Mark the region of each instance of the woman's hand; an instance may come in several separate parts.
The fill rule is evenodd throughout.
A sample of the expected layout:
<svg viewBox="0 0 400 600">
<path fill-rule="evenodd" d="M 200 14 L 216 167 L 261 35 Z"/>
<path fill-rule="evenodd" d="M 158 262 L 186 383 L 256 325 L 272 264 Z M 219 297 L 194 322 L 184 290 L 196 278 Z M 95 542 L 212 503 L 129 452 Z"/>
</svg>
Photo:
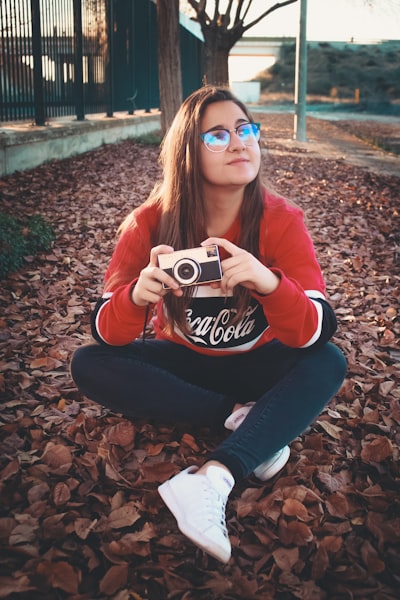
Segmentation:
<svg viewBox="0 0 400 600">
<path fill-rule="evenodd" d="M 174 252 L 173 247 L 166 245 L 160 245 L 151 249 L 150 256 L 150 262 L 140 273 L 138 280 L 132 290 L 132 301 L 138 306 L 145 306 L 148 304 L 156 304 L 166 293 L 171 292 L 177 296 L 182 296 L 183 292 L 174 278 L 169 275 L 159 267 L 157 258 L 159 254 L 165 254 Z M 172 289 L 164 289 L 163 283 L 167 286 Z"/>
<path fill-rule="evenodd" d="M 214 244 L 224 248 L 231 256 L 221 262 L 222 266 L 223 276 L 220 285 L 222 292 L 226 295 L 232 294 L 235 286 L 241 285 L 260 294 L 264 295 L 272 293 L 279 285 L 279 279 L 269 268 L 264 265 L 250 253 L 240 248 L 231 242 L 223 238 L 211 237 L 202 242 L 202 246 Z"/>
</svg>

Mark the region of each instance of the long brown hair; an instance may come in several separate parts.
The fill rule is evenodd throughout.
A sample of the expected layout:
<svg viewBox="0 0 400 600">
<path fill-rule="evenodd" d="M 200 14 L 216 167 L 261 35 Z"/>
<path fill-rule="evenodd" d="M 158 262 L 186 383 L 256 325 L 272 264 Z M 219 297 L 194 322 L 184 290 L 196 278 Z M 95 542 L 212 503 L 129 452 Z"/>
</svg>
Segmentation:
<svg viewBox="0 0 400 600">
<path fill-rule="evenodd" d="M 233 101 L 243 112 L 250 121 L 254 121 L 245 105 L 226 88 L 205 86 L 192 93 L 183 103 L 177 113 L 162 143 L 160 157 L 164 177 L 154 188 L 147 202 L 157 204 L 160 208 L 161 217 L 155 242 L 159 244 L 169 244 L 176 250 L 195 247 L 208 237 L 207 232 L 204 200 L 202 196 L 202 180 L 200 156 L 200 147 L 201 121 L 207 107 L 213 103 L 223 101 Z M 263 210 L 263 187 L 259 172 L 255 179 L 246 186 L 240 216 L 240 234 L 235 243 L 258 257 L 259 253 L 259 228 Z M 167 310 L 167 327 L 171 329 L 175 323 L 182 331 L 189 333 L 185 310 L 189 305 L 194 289 L 186 286 L 183 297 L 178 298 L 168 293 L 164 298 L 164 303 Z M 234 295 L 237 312 L 233 321 L 241 319 L 248 304 L 250 293 L 245 287 L 238 286 Z M 125 225 L 129 226 L 129 220 Z"/>
</svg>

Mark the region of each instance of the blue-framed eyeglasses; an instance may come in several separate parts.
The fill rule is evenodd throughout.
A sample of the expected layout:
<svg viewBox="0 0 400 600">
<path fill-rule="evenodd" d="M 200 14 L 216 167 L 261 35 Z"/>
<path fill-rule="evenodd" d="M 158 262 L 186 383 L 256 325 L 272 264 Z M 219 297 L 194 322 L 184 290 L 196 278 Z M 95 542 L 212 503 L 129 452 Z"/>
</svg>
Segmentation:
<svg viewBox="0 0 400 600">
<path fill-rule="evenodd" d="M 254 145 L 260 138 L 260 123 L 249 122 L 238 125 L 239 126 L 232 130 L 228 130 L 223 128 L 213 129 L 199 135 L 200 136 L 207 149 L 213 152 L 222 152 L 228 148 L 231 138 L 231 134 L 233 131 L 246 146 Z"/>
</svg>

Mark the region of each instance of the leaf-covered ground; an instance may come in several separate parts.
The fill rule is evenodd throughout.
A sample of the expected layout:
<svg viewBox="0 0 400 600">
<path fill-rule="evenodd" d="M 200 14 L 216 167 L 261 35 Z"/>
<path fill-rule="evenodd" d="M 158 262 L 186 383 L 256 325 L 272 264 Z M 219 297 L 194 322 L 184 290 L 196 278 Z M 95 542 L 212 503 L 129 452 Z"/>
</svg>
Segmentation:
<svg viewBox="0 0 400 600">
<path fill-rule="evenodd" d="M 64 161 L 57 161 L 0 180 L 1 208 L 17 214 L 43 213 L 53 224 L 57 235 L 52 252 L 27 259 L 25 267 L 2 282 L 0 297 L 0 385 L 2 396 L 0 411 L 0 598 L 18 599 L 213 600 L 223 599 L 392 600 L 399 598 L 400 578 L 399 444 L 400 440 L 400 354 L 399 331 L 400 238 L 399 217 L 400 179 L 316 155 L 292 143 L 292 116 L 263 114 L 265 148 L 263 162 L 266 177 L 274 189 L 296 201 L 304 209 L 340 324 L 335 340 L 347 355 L 348 377 L 338 395 L 305 434 L 293 441 L 290 461 L 281 474 L 265 485 L 252 477 L 236 485 L 227 506 L 227 522 L 233 548 L 232 560 L 225 567 L 199 550 L 177 531 L 176 523 L 157 493 L 157 485 L 189 464 L 199 464 L 221 436 L 202 428 L 127 420 L 82 398 L 69 378 L 68 365 L 73 349 L 90 340 L 89 313 L 101 290 L 103 273 L 115 243 L 116 228 L 127 212 L 145 198 L 159 174 L 157 148 L 141 146 L 128 141 Z M 310 120 L 310 131 L 322 141 L 334 132 L 333 125 Z"/>
</svg>

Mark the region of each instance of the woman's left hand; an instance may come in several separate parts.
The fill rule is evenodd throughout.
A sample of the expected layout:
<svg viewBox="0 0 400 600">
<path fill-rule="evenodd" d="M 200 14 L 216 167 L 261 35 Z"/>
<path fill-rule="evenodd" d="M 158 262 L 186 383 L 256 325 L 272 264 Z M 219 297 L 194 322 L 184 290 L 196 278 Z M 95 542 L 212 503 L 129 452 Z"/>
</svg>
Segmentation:
<svg viewBox="0 0 400 600">
<path fill-rule="evenodd" d="M 264 265 L 249 252 L 237 246 L 224 238 L 210 237 L 200 244 L 203 246 L 214 244 L 225 249 L 231 256 L 221 261 L 223 276 L 220 283 L 221 291 L 226 295 L 232 294 L 235 286 L 240 285 L 255 291 L 260 294 L 265 295 L 272 293 L 279 286 L 279 279 L 269 268 Z"/>
</svg>

